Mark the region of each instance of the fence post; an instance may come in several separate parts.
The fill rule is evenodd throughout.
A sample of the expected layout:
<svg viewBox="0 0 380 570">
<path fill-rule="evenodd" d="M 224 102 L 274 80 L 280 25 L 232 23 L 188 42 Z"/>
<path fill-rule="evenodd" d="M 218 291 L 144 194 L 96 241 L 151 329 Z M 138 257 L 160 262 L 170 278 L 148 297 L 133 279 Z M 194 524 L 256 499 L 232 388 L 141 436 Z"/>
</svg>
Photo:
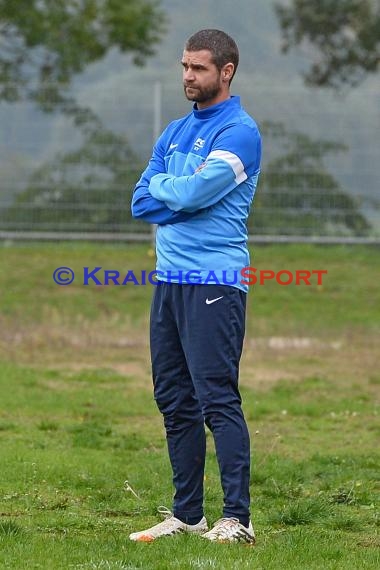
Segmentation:
<svg viewBox="0 0 380 570">
<path fill-rule="evenodd" d="M 154 85 L 153 111 L 153 146 L 157 140 L 161 133 L 162 117 L 162 81 L 157 80 Z M 152 223 L 152 237 L 151 235 L 152 248 L 155 249 L 155 242 L 157 225 Z"/>
</svg>

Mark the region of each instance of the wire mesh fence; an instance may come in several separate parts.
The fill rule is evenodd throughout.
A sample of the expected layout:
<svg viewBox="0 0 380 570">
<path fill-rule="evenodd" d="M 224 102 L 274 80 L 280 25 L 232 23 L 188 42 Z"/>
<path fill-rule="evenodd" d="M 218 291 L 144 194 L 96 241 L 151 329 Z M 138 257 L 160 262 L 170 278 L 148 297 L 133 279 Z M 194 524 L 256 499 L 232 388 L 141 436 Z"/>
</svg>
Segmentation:
<svg viewBox="0 0 380 570">
<path fill-rule="evenodd" d="M 110 99 L 110 92 L 98 93 L 90 110 L 79 97 L 75 110 L 71 107 L 68 114 L 63 107 L 56 113 L 43 113 L 29 103 L 0 104 L 0 118 L 3 126 L 0 161 L 0 237 L 113 239 L 151 240 L 151 229 L 144 223 L 133 219 L 130 212 L 130 203 L 134 186 L 147 162 L 153 142 L 161 129 L 172 119 L 189 111 L 189 103 L 183 102 L 177 85 L 156 85 L 129 85 L 126 92 L 119 92 Z M 326 115 L 326 108 L 311 107 L 294 109 L 297 116 L 297 129 L 292 128 L 293 120 L 278 120 L 282 113 L 271 112 L 271 121 L 266 120 L 268 105 L 277 110 L 279 99 L 262 89 L 256 98 L 255 109 L 245 106 L 258 120 L 264 142 L 264 159 L 257 193 L 248 223 L 249 233 L 255 240 L 288 240 L 355 241 L 380 242 L 379 204 L 376 189 L 379 165 L 375 159 L 380 146 L 375 125 L 377 116 L 365 121 L 353 120 L 352 109 L 329 104 L 330 117 Z M 290 93 L 281 93 L 281 100 L 292 97 Z M 325 129 L 333 118 L 334 129 Z M 318 130 L 322 121 L 325 127 Z"/>
</svg>

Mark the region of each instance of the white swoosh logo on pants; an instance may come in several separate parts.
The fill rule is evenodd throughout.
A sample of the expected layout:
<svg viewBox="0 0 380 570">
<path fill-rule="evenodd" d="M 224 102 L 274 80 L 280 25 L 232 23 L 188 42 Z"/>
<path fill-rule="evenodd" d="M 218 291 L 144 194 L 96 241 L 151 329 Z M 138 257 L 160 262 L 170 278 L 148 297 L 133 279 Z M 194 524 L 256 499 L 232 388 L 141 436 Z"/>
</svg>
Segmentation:
<svg viewBox="0 0 380 570">
<path fill-rule="evenodd" d="M 209 300 L 210 299 L 206 298 L 206 304 L 209 305 L 216 302 L 217 301 L 223 298 L 223 296 L 213 299 Z"/>
</svg>

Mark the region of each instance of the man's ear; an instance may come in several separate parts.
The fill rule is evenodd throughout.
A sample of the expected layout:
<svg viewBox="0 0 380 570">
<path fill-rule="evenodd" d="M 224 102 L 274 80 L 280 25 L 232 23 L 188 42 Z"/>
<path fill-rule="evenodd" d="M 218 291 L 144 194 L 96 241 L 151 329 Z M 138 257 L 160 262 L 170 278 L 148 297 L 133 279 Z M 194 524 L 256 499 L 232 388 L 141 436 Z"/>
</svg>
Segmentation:
<svg viewBox="0 0 380 570">
<path fill-rule="evenodd" d="M 233 76 L 234 70 L 234 64 L 231 62 L 229 62 L 223 67 L 222 72 L 222 77 L 223 81 L 230 82 Z"/>
</svg>

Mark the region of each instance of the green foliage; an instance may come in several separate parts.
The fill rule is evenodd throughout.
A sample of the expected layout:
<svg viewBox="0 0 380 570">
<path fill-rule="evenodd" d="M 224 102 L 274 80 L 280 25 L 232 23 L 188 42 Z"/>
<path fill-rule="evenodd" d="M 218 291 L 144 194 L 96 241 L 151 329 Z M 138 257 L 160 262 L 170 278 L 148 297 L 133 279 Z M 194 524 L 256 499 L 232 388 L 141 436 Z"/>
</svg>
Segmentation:
<svg viewBox="0 0 380 570">
<path fill-rule="evenodd" d="M 314 86 L 339 87 L 345 85 L 354 86 L 359 84 L 367 74 L 374 73 L 378 70 L 380 58 L 380 12 L 377 0 L 292 0 L 290 6 L 276 4 L 276 10 L 282 30 L 283 38 L 283 52 L 288 51 L 296 46 L 305 45 L 315 49 L 318 59 L 304 75 L 306 83 Z"/>
<path fill-rule="evenodd" d="M 105 128 L 97 121 L 87 121 L 78 113 L 78 121 L 83 121 L 84 141 L 80 148 L 66 154 L 59 154 L 51 161 L 37 169 L 31 178 L 27 189 L 17 197 L 15 203 L 2 215 L 9 227 L 21 228 L 29 227 L 31 222 L 41 229 L 65 230 L 78 228 L 82 230 L 99 231 L 106 230 L 111 231 L 126 230 L 126 224 L 131 222 L 130 208 L 131 192 L 140 174 L 142 167 L 133 153 L 126 138 Z"/>
<path fill-rule="evenodd" d="M 276 525 L 276 524 L 293 526 L 310 524 L 323 518 L 328 514 L 328 504 L 319 498 L 311 499 L 300 499 L 290 502 L 284 509 L 272 513 L 269 518 L 272 524 Z"/>
<path fill-rule="evenodd" d="M 16 536 L 22 534 L 23 530 L 19 525 L 11 520 L 6 520 L 2 522 L 0 522 L 0 537 L 3 536 Z"/>
<path fill-rule="evenodd" d="M 329 140 L 313 140 L 307 135 L 297 132 L 287 132 L 281 123 L 266 122 L 261 125 L 264 138 L 275 157 L 264 167 L 259 183 L 258 194 L 255 204 L 256 208 L 252 221 L 254 231 L 268 233 L 268 227 L 272 234 L 284 234 L 319 235 L 334 232 L 358 235 L 363 235 L 371 228 L 360 209 L 360 203 L 341 188 L 340 184 L 327 169 L 324 162 L 326 157 L 331 154 L 347 150 L 343 144 Z M 277 212 L 274 225 L 273 221 L 273 211 Z"/>
<path fill-rule="evenodd" d="M 3 223 L 10 229 L 28 228 L 31 224 L 42 229 L 104 231 L 130 231 L 131 227 L 148 231 L 148 226 L 132 219 L 130 211 L 131 192 L 143 168 L 132 151 L 125 137 L 105 129 L 97 118 L 88 110 L 82 112 L 73 105 L 73 114 L 84 135 L 84 142 L 78 150 L 61 155 L 36 170 L 29 182 L 28 189 L 19 195 L 14 205 L 2 214 Z M 264 167 L 255 204 L 256 208 L 248 222 L 255 233 L 317 235 L 332 233 L 363 235 L 371 228 L 361 211 L 358 202 L 341 188 L 338 182 L 325 167 L 324 160 L 327 154 L 345 151 L 345 146 L 334 141 L 314 140 L 301 133 L 288 133 L 281 124 L 267 122 L 262 125 L 263 134 L 275 157 Z"/>
<path fill-rule="evenodd" d="M 0 0 L 0 24 L 2 35 L 0 50 L 0 98 L 9 102 L 27 99 L 35 100 L 43 107 L 45 101 L 59 101 L 65 89 L 70 85 L 73 75 L 83 72 L 86 66 L 102 58 L 112 49 L 118 49 L 132 54 L 134 63 L 140 65 L 152 54 L 165 29 L 165 18 L 157 0 L 17 0 Z"/>
</svg>

